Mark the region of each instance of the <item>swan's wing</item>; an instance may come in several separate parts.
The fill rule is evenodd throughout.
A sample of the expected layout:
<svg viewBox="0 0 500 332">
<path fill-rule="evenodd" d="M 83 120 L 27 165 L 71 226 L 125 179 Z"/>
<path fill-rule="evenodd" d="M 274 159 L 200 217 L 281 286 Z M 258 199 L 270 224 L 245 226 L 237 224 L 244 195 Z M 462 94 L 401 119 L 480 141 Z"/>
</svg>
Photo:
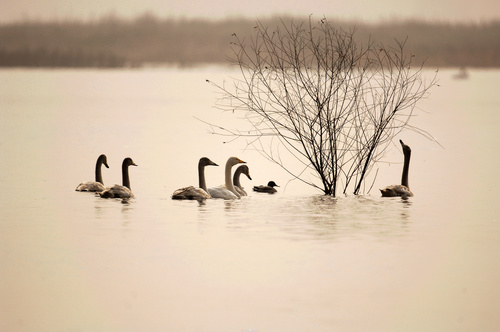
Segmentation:
<svg viewBox="0 0 500 332">
<path fill-rule="evenodd" d="M 115 185 L 112 187 L 106 188 L 102 193 L 101 191 L 100 196 L 103 198 L 133 198 L 134 196 L 130 189 L 126 187 L 119 185 Z"/>
<path fill-rule="evenodd" d="M 414 194 L 410 191 L 408 187 L 401 185 L 392 185 L 380 190 L 383 198 L 384 197 L 410 197 Z"/>
<path fill-rule="evenodd" d="M 209 194 L 210 194 L 212 198 L 231 199 L 237 199 L 238 197 L 232 192 L 226 188 L 221 186 L 222 187 L 212 187 L 208 188 Z"/>
<path fill-rule="evenodd" d="M 114 198 L 114 193 L 109 189 L 111 188 L 107 188 L 107 189 L 101 192 L 99 192 L 100 197 L 103 198 Z"/>
<path fill-rule="evenodd" d="M 75 190 L 76 191 L 95 192 L 101 192 L 105 190 L 106 189 L 103 184 L 102 184 L 99 182 L 94 182 L 88 181 L 90 182 L 86 182 L 79 184 Z"/>
<path fill-rule="evenodd" d="M 184 199 L 185 195 L 183 195 L 191 189 L 195 187 L 191 186 L 188 186 L 190 187 L 186 187 L 180 188 L 174 191 L 172 195 L 172 199 Z"/>
<path fill-rule="evenodd" d="M 191 200 L 196 199 L 196 200 L 205 199 L 210 199 L 211 197 L 206 191 L 200 188 L 196 188 L 192 186 L 188 186 L 190 187 L 184 187 L 176 190 L 172 195 L 172 199 L 178 199 L 182 200 L 187 199 Z"/>
</svg>

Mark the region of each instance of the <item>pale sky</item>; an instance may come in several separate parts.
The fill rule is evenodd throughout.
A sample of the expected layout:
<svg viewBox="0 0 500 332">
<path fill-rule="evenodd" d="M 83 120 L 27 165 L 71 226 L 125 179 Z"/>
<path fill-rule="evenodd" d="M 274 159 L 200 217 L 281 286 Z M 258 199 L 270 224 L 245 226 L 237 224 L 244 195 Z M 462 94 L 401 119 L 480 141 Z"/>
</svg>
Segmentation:
<svg viewBox="0 0 500 332">
<path fill-rule="evenodd" d="M 27 18 L 40 20 L 76 18 L 81 19 L 94 19 L 111 14 L 122 17 L 135 17 L 146 12 L 152 13 L 162 18 L 166 17 L 187 18 L 200 17 L 218 19 L 229 17 L 244 16 L 253 19 L 263 18 L 276 14 L 308 15 L 313 14 L 318 17 L 324 16 L 330 19 L 359 19 L 371 22 L 376 22 L 385 20 L 414 18 L 418 19 L 460 22 L 482 22 L 500 18 L 500 0 L 337 0 L 156 0 L 2 0 L 0 7 L 0 22 L 20 21 Z"/>
</svg>

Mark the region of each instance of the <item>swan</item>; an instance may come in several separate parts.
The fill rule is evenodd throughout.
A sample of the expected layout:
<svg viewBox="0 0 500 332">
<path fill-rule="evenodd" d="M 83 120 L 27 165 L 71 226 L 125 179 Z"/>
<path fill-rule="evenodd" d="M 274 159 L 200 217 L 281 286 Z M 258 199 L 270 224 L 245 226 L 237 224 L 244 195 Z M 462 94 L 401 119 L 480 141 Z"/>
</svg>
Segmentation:
<svg viewBox="0 0 500 332">
<path fill-rule="evenodd" d="M 240 196 L 247 196 L 247 194 L 243 187 L 241 186 L 240 181 L 240 177 L 241 173 L 246 175 L 248 179 L 252 180 L 252 179 L 249 173 L 249 169 L 247 165 L 240 165 L 236 170 L 233 176 L 233 186 Z"/>
<path fill-rule="evenodd" d="M 236 199 L 241 197 L 236 191 L 233 185 L 231 177 L 231 170 L 233 166 L 239 163 L 246 163 L 240 159 L 236 157 L 231 157 L 226 161 L 225 172 L 225 186 L 214 187 L 208 188 L 209 193 L 213 198 L 232 199 Z"/>
<path fill-rule="evenodd" d="M 205 178 L 204 171 L 205 166 L 210 166 L 208 165 L 217 166 L 219 165 L 213 162 L 208 158 L 204 157 L 199 160 L 198 166 L 199 188 L 193 186 L 185 187 L 178 189 L 172 194 L 172 199 L 190 199 L 190 200 L 194 199 L 199 200 L 210 199 L 211 197 L 207 190 Z"/>
<path fill-rule="evenodd" d="M 133 198 L 134 196 L 130 188 L 130 182 L 128 168 L 130 166 L 137 166 L 131 158 L 124 158 L 122 165 L 122 185 L 115 185 L 111 187 L 106 188 L 103 192 L 99 193 L 100 197 L 105 198 L 122 198 L 126 199 L 129 198 Z"/>
<path fill-rule="evenodd" d="M 273 181 L 269 181 L 267 185 L 267 186 L 262 185 L 256 186 L 253 187 L 253 191 L 259 192 L 272 194 L 277 192 L 277 190 L 273 187 L 280 187 Z"/>
<path fill-rule="evenodd" d="M 401 144 L 404 156 L 404 163 L 402 175 L 401 185 L 392 185 L 380 190 L 383 197 L 398 197 L 396 196 L 405 197 L 410 197 L 415 195 L 410 191 L 408 183 L 409 163 L 410 163 L 411 151 L 410 147 L 404 144 L 402 140 L 400 140 L 400 144 Z"/>
<path fill-rule="evenodd" d="M 95 171 L 95 182 L 90 181 L 79 184 L 75 190 L 75 191 L 96 192 L 100 192 L 106 189 L 103 183 L 101 170 L 101 166 L 103 165 L 107 168 L 109 168 L 106 155 L 103 154 L 98 157 L 96 164 Z"/>
</svg>

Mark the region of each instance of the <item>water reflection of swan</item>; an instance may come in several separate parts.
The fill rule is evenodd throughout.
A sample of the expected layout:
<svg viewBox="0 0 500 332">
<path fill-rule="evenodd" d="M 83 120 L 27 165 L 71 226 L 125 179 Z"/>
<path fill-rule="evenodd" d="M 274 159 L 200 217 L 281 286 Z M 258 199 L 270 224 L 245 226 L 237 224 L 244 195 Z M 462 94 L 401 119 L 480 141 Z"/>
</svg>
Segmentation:
<svg viewBox="0 0 500 332">
<path fill-rule="evenodd" d="M 122 164 L 122 185 L 115 185 L 112 187 L 107 188 L 102 192 L 98 194 L 103 198 L 133 198 L 134 196 L 130 188 L 130 182 L 128 168 L 130 166 L 137 166 L 131 158 L 125 158 Z"/>
<path fill-rule="evenodd" d="M 410 191 L 408 183 L 409 163 L 410 163 L 411 151 L 410 147 L 404 144 L 402 140 L 400 140 L 400 144 L 401 144 L 404 156 L 404 163 L 402 175 L 401 185 L 392 185 L 380 190 L 383 197 L 395 197 L 399 196 L 404 197 L 408 197 L 413 196 L 413 193 Z"/>
<path fill-rule="evenodd" d="M 236 170 L 233 177 L 233 184 L 236 191 L 237 191 L 240 196 L 247 196 L 247 194 L 243 187 L 241 186 L 240 181 L 240 175 L 242 174 L 246 175 L 248 179 L 252 180 L 252 179 L 249 173 L 249 169 L 247 165 L 240 165 Z"/>
<path fill-rule="evenodd" d="M 255 186 L 253 187 L 253 191 L 273 194 L 271 193 L 275 193 L 278 191 L 273 187 L 280 187 L 273 181 L 269 181 L 267 185 L 268 186 L 263 185 Z"/>
<path fill-rule="evenodd" d="M 210 199 L 211 197 L 207 190 L 206 182 L 205 177 L 204 170 L 205 166 L 209 166 L 210 165 L 215 166 L 219 166 L 208 158 L 204 157 L 199 159 L 198 167 L 199 187 L 197 188 L 193 186 L 184 187 L 176 190 L 172 195 L 172 199 L 178 199 L 182 200 L 187 199 L 192 200 L 194 199 L 199 200 Z"/>
<path fill-rule="evenodd" d="M 103 154 L 98 157 L 96 164 L 95 171 L 95 182 L 90 181 L 79 184 L 75 190 L 77 191 L 94 192 L 100 192 L 106 189 L 103 183 L 101 170 L 101 166 L 103 165 L 107 168 L 109 168 L 106 155 Z"/>
<path fill-rule="evenodd" d="M 236 157 L 231 157 L 226 161 L 225 172 L 225 186 L 214 187 L 208 188 L 209 193 L 213 198 L 232 199 L 236 199 L 241 197 L 236 191 L 233 185 L 231 177 L 231 170 L 233 166 L 239 163 L 245 163 L 245 162 Z"/>
</svg>

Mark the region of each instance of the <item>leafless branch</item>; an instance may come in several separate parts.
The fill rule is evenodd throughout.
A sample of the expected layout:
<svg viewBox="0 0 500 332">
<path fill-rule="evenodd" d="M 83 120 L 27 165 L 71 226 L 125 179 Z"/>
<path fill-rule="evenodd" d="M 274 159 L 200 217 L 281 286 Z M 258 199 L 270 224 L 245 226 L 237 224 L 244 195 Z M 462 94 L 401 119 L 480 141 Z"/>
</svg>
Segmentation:
<svg viewBox="0 0 500 332">
<path fill-rule="evenodd" d="M 241 39 L 236 34 L 231 44 L 233 53 L 231 61 L 239 67 L 241 78 L 233 79 L 231 87 L 209 82 L 223 93 L 216 105 L 218 109 L 241 113 L 250 125 L 250 130 L 238 131 L 209 124 L 211 132 L 234 138 L 246 137 L 252 146 L 269 160 L 278 164 L 295 178 L 323 191 L 327 195 L 335 196 L 338 190 L 360 194 L 365 187 L 364 182 L 376 163 L 383 157 L 389 143 L 404 129 L 409 129 L 433 140 L 430 134 L 409 124 L 415 112 L 417 102 L 428 95 L 430 88 L 436 84 L 436 77 L 427 82 L 423 78 L 422 66 L 413 67 L 413 56 L 405 51 L 406 41 L 395 41 L 393 45 L 376 44 L 370 39 L 365 46 L 354 41 L 355 30 L 346 31 L 333 27 L 325 18 L 316 23 L 310 18 L 308 22 L 285 22 L 273 29 L 258 23 L 252 36 Z M 294 157 L 302 166 L 298 172 L 283 162 L 280 150 L 284 146 L 284 152 Z M 305 170 L 310 170 L 321 184 L 304 179 Z"/>
</svg>

